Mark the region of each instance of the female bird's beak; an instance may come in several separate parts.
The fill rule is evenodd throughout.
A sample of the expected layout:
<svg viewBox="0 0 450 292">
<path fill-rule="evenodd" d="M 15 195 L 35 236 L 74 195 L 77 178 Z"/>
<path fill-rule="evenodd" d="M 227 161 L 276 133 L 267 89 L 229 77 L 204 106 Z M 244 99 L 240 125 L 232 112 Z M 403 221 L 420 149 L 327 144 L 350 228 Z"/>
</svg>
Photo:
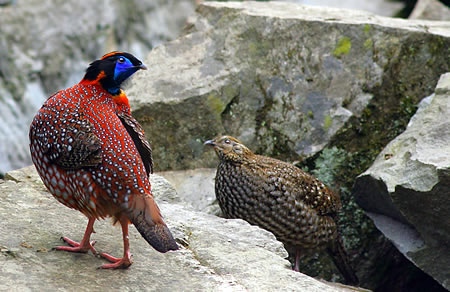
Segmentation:
<svg viewBox="0 0 450 292">
<path fill-rule="evenodd" d="M 216 145 L 214 140 L 208 140 L 204 142 L 204 145 L 215 146 Z"/>
</svg>

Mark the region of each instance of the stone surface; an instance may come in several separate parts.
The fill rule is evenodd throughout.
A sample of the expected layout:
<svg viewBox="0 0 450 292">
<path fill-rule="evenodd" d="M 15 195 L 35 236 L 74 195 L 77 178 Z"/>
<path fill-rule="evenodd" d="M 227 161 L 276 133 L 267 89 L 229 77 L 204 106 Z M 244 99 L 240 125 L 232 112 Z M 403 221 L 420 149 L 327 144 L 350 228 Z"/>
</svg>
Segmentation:
<svg viewBox="0 0 450 292">
<path fill-rule="evenodd" d="M 299 4 L 310 5 L 315 5 L 331 7 L 358 10 L 370 12 L 378 15 L 391 17 L 395 15 L 399 10 L 403 8 L 404 4 L 400 1 L 378 0 L 369 1 L 349 0 L 343 0 L 339 1 L 331 0 L 287 0 L 290 2 L 294 2 Z M 281 1 L 287 1 L 283 0 Z"/>
<path fill-rule="evenodd" d="M 359 205 L 369 212 L 376 225 L 387 237 L 391 239 L 401 252 L 414 263 L 437 280 L 446 288 L 450 290 L 450 270 L 448 269 L 450 261 L 450 206 L 448 202 L 450 190 L 450 73 L 442 76 L 436 88 L 435 94 L 423 100 L 417 112 L 411 120 L 405 132 L 388 144 L 378 157 L 372 166 L 356 180 L 353 192 Z"/>
<path fill-rule="evenodd" d="M 366 286 L 379 290 L 430 291 L 430 284 L 422 278 L 423 273 L 401 255 L 373 226 L 350 196 L 349 191 L 355 177 L 368 167 L 375 155 L 404 128 L 420 99 L 432 93 L 441 73 L 449 71 L 449 24 L 444 22 L 402 20 L 379 17 L 361 12 L 323 8 L 304 7 L 285 3 L 204 3 L 180 39 L 154 49 L 145 62 L 152 69 L 133 81 L 128 91 L 136 116 L 144 124 L 153 145 L 157 170 L 216 167 L 217 159 L 212 151 L 205 152 L 202 143 L 219 133 L 235 135 L 253 148 L 256 152 L 296 163 L 328 178 L 327 182 L 341 191 L 346 219 L 342 223 L 354 264 Z M 110 8 L 91 7 L 88 18 L 101 22 L 110 21 L 104 26 L 91 27 L 92 21 L 74 24 L 70 15 L 78 15 L 84 2 L 79 1 L 69 8 L 64 5 L 49 7 L 48 2 L 31 0 L 19 9 L 9 6 L 0 11 L 0 32 L 7 37 L 0 40 L 0 73 L 0 103 L 0 118 L 9 117 L 2 125 L 0 140 L 0 151 L 6 147 L 10 153 L 0 153 L 1 161 L 19 163 L 28 156 L 26 114 L 38 95 L 43 98 L 55 90 L 78 82 L 87 63 L 102 54 L 96 48 L 103 46 L 127 49 L 138 55 L 145 50 L 139 40 L 151 34 L 148 25 L 159 18 L 146 10 L 155 3 L 131 3 L 119 20 L 101 18 Z M 188 193 L 188 199 L 177 197 L 173 191 L 159 191 L 162 197 L 209 212 L 212 190 L 201 192 L 202 187 L 211 187 L 210 182 L 191 171 L 192 181 L 198 182 L 191 192 L 187 192 L 188 179 L 177 173 L 183 193 Z M 315 255 L 306 265 L 326 274 L 315 274 L 328 279 L 334 276 Z M 46 33 L 40 32 L 41 22 L 63 21 L 67 34 L 59 32 L 58 22 Z M 70 233 L 80 237 L 87 222 L 79 213 L 80 219 Z M 114 244 L 113 252 L 121 252 L 120 229 L 114 228 Z M 152 252 L 139 237 L 131 246 L 142 244 L 145 249 L 132 251 L 137 255 Z M 34 15 L 47 15 L 46 9 L 59 16 L 48 20 L 44 16 L 37 20 Z M 59 205 L 63 214 L 77 213 Z M 23 138 L 25 145 L 21 145 L 10 137 Z M 86 267 L 96 265 L 99 260 L 93 259 Z M 196 187 L 202 199 L 195 201 Z M 90 29 L 77 29 L 77 25 L 87 25 Z M 23 99 L 17 90 L 27 93 Z M 19 222 L 28 222 L 25 214 Z M 91 37 L 80 35 L 80 31 L 88 33 Z M 18 198 L 23 201 L 26 197 L 23 193 Z M 122 10 L 117 8 L 109 17 Z M 341 167 L 329 167 L 330 162 Z M 70 75 L 78 70 L 77 78 Z M 26 275 L 22 271 L 17 278 Z M 5 73 L 9 79 L 3 80 Z M 330 147 L 322 150 L 330 142 Z"/>
<path fill-rule="evenodd" d="M 104 0 L 93 3 L 87 0 L 75 0 L 61 1 L 56 4 L 54 0 L 29 0 L 27 1 L 17 1 L 12 5 L 0 8 L 0 79 L 0 166 L 0 175 L 10 170 L 25 166 L 31 163 L 28 147 L 28 128 L 32 118 L 45 99 L 56 91 L 77 83 L 82 77 L 89 63 L 111 50 L 115 49 L 129 51 L 142 59 L 152 47 L 177 36 L 185 23 L 188 15 L 194 12 L 194 3 L 190 0 L 127 1 L 113 0 Z"/>
<path fill-rule="evenodd" d="M 201 168 L 201 169 L 178 171 L 170 171 L 160 172 L 159 174 L 166 178 L 175 189 L 181 200 L 197 211 L 199 211 L 214 215 L 221 215 L 221 211 L 214 194 L 216 169 L 208 168 Z"/>
<path fill-rule="evenodd" d="M 450 24 L 385 18 L 357 11 L 303 6 L 278 2 L 207 2 L 199 6 L 197 17 L 183 36 L 152 51 L 145 63 L 152 69 L 135 76 L 128 91 L 134 114 L 146 129 L 155 150 L 156 169 L 160 171 L 215 166 L 215 158 L 212 152 L 204 153 L 202 143 L 218 134 L 229 134 L 254 147 L 255 152 L 285 160 L 294 161 L 322 150 L 345 124 L 363 116 L 370 105 L 379 102 L 384 106 L 384 123 L 397 116 L 404 98 L 410 98 L 412 103 L 431 93 L 440 75 L 450 67 L 447 60 L 450 43 Z"/>
<path fill-rule="evenodd" d="M 446 21 L 450 21 L 450 10 L 448 6 L 437 0 L 418 0 L 414 8 L 409 17 L 411 19 L 424 19 L 429 20 Z"/>
<path fill-rule="evenodd" d="M 217 167 L 217 159 L 212 151 L 204 151 L 203 142 L 219 134 L 234 135 L 258 153 L 291 162 L 311 160 L 307 167 L 317 167 L 317 160 L 312 161 L 330 142 L 337 146 L 336 151 L 327 148 L 330 157 L 341 155 L 343 163 L 328 182 L 337 189 L 342 181 L 333 180 L 345 173 L 345 185 L 340 188 L 344 203 L 344 213 L 341 221 L 354 266 L 367 287 L 380 290 L 393 289 L 419 290 L 430 286 L 421 271 L 401 255 L 374 227 L 354 201 L 349 192 L 355 177 L 368 167 L 377 153 L 405 127 L 420 99 L 432 93 L 441 74 L 449 70 L 448 49 L 450 45 L 450 24 L 439 22 L 392 19 L 356 11 L 301 6 L 285 3 L 241 2 L 219 3 L 206 2 L 199 6 L 196 17 L 187 28 L 183 36 L 152 51 L 145 62 L 152 69 L 135 76 L 127 92 L 135 115 L 143 125 L 153 146 L 157 170 L 176 170 L 190 168 Z M 330 279 L 336 276 L 319 254 L 304 264 L 311 274 Z M 428 284 L 418 288 L 417 281 Z"/>
<path fill-rule="evenodd" d="M 181 247 L 179 251 L 162 254 L 155 251 L 145 242 L 134 228 L 130 227 L 130 240 L 134 263 L 128 270 L 120 270 L 112 271 L 95 269 L 105 261 L 90 254 L 73 254 L 51 250 L 54 246 L 64 244 L 59 240 L 61 236 L 69 236 L 75 239 L 81 238 L 87 221 L 83 215 L 60 204 L 46 191 L 33 166 L 7 173 L 5 181 L 0 181 L 0 256 L 0 290 L 31 291 L 35 290 L 46 291 L 56 290 L 61 291 L 131 290 L 176 291 L 362 291 L 351 287 L 337 286 L 321 282 L 300 273 L 293 272 L 288 261 L 284 259 L 286 253 L 281 243 L 275 240 L 272 234 L 239 220 L 227 220 L 195 211 L 174 202 L 176 195 L 172 186 L 161 176 L 153 175 L 152 179 L 156 198 L 167 223 Z M 108 219 L 96 223 L 93 239 L 97 241 L 96 248 L 119 256 L 122 251 L 120 228 L 112 226 Z"/>
</svg>

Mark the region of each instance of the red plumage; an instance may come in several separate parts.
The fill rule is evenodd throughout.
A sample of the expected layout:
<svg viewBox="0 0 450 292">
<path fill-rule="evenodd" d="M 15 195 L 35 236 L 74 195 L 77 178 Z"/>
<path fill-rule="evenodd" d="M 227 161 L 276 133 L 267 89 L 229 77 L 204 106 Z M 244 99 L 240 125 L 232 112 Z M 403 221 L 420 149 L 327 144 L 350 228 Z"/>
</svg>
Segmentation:
<svg viewBox="0 0 450 292">
<path fill-rule="evenodd" d="M 124 245 L 124 255 L 122 259 L 105 254 L 100 254 L 113 263 L 101 266 L 104 268 L 125 268 L 131 265 L 128 237 L 128 225 L 130 220 L 146 240 L 158 251 L 164 252 L 178 248 L 169 230 L 161 217 L 160 211 L 153 198 L 149 176 L 153 168 L 151 149 L 138 122 L 132 117 L 127 97 L 120 87 L 121 82 L 140 69 L 145 69 L 141 62 L 128 53 L 113 52 L 92 63 L 83 79 L 79 84 L 56 93 L 47 100 L 34 118 L 30 127 L 30 148 L 33 162 L 46 187 L 57 200 L 68 207 L 78 210 L 90 219 L 83 240 L 79 243 L 63 238 L 71 247 L 63 246 L 56 249 L 78 252 L 86 252 L 90 250 L 96 253 L 90 238 L 95 220 L 107 217 L 114 217 L 122 226 Z"/>
</svg>

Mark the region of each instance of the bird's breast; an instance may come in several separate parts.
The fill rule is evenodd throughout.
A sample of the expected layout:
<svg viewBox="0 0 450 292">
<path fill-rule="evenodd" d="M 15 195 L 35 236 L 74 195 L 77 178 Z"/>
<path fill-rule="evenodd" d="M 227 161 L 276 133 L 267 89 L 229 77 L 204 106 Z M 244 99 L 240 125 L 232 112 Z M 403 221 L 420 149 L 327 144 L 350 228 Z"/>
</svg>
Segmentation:
<svg viewBox="0 0 450 292">
<path fill-rule="evenodd" d="M 142 161 L 133 141 L 117 115 L 118 108 L 111 95 L 97 86 L 77 84 L 73 87 L 59 92 L 48 99 L 36 116 L 30 128 L 31 150 L 33 161 L 44 183 L 50 191 L 59 201 L 72 208 L 78 209 L 84 213 L 102 217 L 111 215 L 117 205 L 129 204 L 135 194 L 145 194 L 150 192 L 150 184 Z M 70 169 L 62 168 L 49 154 L 51 149 L 54 157 L 61 155 L 63 148 L 69 153 L 79 141 L 73 141 L 74 137 L 86 137 L 72 133 L 79 130 L 83 123 L 90 125 L 89 131 L 100 141 L 101 163 L 92 166 Z M 72 138 L 66 140 L 67 135 Z M 76 159 L 77 155 L 71 158 Z"/>
</svg>

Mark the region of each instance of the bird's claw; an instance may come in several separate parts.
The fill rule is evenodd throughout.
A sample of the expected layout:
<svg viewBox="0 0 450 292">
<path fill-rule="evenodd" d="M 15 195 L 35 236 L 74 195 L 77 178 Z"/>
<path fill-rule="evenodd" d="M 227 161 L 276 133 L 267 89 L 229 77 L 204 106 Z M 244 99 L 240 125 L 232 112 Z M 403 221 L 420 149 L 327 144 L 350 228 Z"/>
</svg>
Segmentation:
<svg viewBox="0 0 450 292">
<path fill-rule="evenodd" d="M 122 258 L 118 258 L 110 255 L 106 253 L 101 253 L 98 255 L 112 263 L 110 264 L 105 264 L 97 268 L 100 269 L 125 269 L 129 267 L 132 263 L 131 254 L 127 254 Z"/>
<path fill-rule="evenodd" d="M 66 237 L 61 237 L 61 241 L 62 240 L 68 244 L 70 246 L 57 246 L 52 249 L 57 250 L 61 250 L 65 251 L 81 253 L 85 253 L 91 250 L 94 255 L 98 253 L 94 247 L 96 243 L 96 241 L 91 241 L 83 242 L 79 243 Z"/>
</svg>

